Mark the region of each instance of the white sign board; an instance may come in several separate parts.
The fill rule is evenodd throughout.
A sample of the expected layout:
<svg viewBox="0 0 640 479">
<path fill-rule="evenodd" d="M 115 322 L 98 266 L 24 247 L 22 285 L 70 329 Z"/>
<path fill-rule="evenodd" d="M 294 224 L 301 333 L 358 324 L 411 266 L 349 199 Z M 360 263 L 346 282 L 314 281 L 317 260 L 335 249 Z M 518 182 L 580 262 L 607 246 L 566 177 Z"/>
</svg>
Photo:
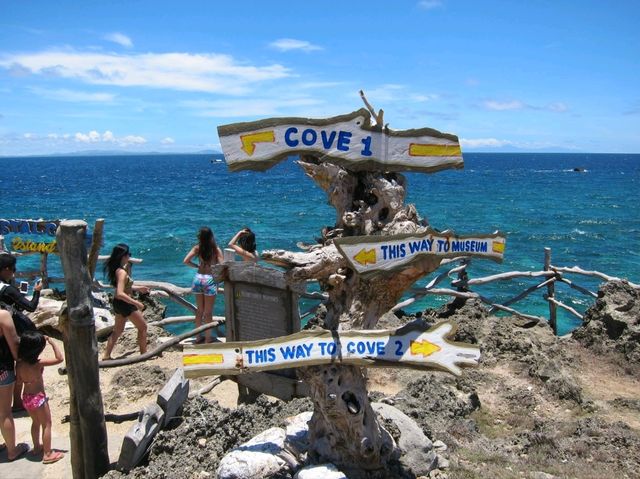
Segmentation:
<svg viewBox="0 0 640 479">
<path fill-rule="evenodd" d="M 370 274 L 394 270 L 407 265 L 425 255 L 432 255 L 444 258 L 449 258 L 466 256 L 485 257 L 500 262 L 503 258 L 506 240 L 504 236 L 498 232 L 488 235 L 457 236 L 449 230 L 438 232 L 430 228 L 422 233 L 387 236 L 360 236 L 336 238 L 334 244 L 353 269 L 360 274 Z"/>
<path fill-rule="evenodd" d="M 183 354 L 183 366 L 187 377 L 221 374 L 238 374 L 330 363 L 339 363 L 370 366 L 400 366 L 443 370 L 457 375 L 461 373 L 460 367 L 477 365 L 480 357 L 480 351 L 478 346 L 447 340 L 455 331 L 455 325 L 443 321 L 427 331 L 421 324 L 412 323 L 397 330 L 364 330 L 336 331 L 320 330 L 304 331 L 288 336 L 258 341 L 218 343 L 185 347 Z"/>
<path fill-rule="evenodd" d="M 351 170 L 412 171 L 433 172 L 445 169 L 463 167 L 462 154 L 457 136 L 427 128 L 398 131 L 371 127 L 369 113 L 365 108 L 349 114 L 326 119 L 290 118 L 273 118 L 253 122 L 225 125 L 218 127 L 220 142 L 229 169 L 233 171 L 246 169 L 265 170 L 289 156 L 303 153 L 316 155 L 324 161 L 333 162 Z"/>
</svg>

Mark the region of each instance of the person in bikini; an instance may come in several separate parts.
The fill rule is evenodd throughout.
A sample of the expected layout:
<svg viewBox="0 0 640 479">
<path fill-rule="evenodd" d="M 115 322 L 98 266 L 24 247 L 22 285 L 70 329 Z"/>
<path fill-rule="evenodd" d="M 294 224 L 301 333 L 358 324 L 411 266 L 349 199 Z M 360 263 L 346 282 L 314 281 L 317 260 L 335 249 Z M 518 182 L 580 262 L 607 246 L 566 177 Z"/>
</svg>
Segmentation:
<svg viewBox="0 0 640 479">
<path fill-rule="evenodd" d="M 115 287 L 115 292 L 113 300 L 113 309 L 115 313 L 115 324 L 111 335 L 108 340 L 102 359 L 107 360 L 111 359 L 111 353 L 118 339 L 122 333 L 127 319 L 131 321 L 138 330 L 137 341 L 141 355 L 147 351 L 147 326 L 143 316 L 144 304 L 132 297 L 133 290 L 145 294 L 149 294 L 149 288 L 142 286 L 134 286 L 134 282 L 129 273 L 130 264 L 129 260 L 131 256 L 128 245 L 121 243 L 114 247 L 104 266 L 104 272 L 108 278 L 111 285 Z"/>
<path fill-rule="evenodd" d="M 248 228 L 244 228 L 236 233 L 233 238 L 229 241 L 228 246 L 234 250 L 238 255 L 242 257 L 243 261 L 249 261 L 258 262 L 259 256 L 256 250 L 256 241 L 255 234 Z"/>
<path fill-rule="evenodd" d="M 194 245 L 183 260 L 183 264 L 198 269 L 192 283 L 192 291 L 196 297 L 197 308 L 195 318 L 195 327 L 199 327 L 204 323 L 206 324 L 212 322 L 213 310 L 216 298 L 218 286 L 213 277 L 212 272 L 212 266 L 219 263 L 223 262 L 223 253 L 217 245 L 214 235 L 211 229 L 207 227 L 201 227 L 198 233 L 198 244 Z M 203 342 L 207 343 L 211 342 L 211 329 L 204 331 L 204 336 L 199 336 L 196 340 L 197 345 Z M 194 258 L 198 258 L 198 263 L 194 262 Z"/>
<path fill-rule="evenodd" d="M 42 462 L 47 465 L 58 461 L 65 456 L 62 452 L 53 450 L 51 446 L 51 433 L 52 425 L 51 414 L 45 390 L 43 377 L 44 367 L 60 364 L 63 360 L 63 355 L 55 343 L 38 331 L 26 331 L 21 335 L 18 350 L 18 360 L 16 366 L 16 375 L 24 384 L 24 390 L 22 396 L 23 405 L 32 420 L 31 433 L 33 444 L 33 448 L 30 454 L 36 456 L 43 454 Z M 52 346 L 55 359 L 40 359 L 40 355 L 48 343 Z"/>
</svg>

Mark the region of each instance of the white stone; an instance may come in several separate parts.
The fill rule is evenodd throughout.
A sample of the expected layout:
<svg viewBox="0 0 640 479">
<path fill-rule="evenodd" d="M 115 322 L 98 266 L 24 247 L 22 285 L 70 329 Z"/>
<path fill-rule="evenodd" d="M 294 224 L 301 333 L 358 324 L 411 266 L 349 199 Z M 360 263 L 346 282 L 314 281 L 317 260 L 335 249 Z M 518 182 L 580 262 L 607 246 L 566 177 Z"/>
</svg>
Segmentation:
<svg viewBox="0 0 640 479">
<path fill-rule="evenodd" d="M 278 455 L 283 453 L 286 434 L 285 430 L 281 428 L 272 428 L 265 431 L 226 454 L 220 462 L 217 472 L 217 479 L 266 479 L 283 471 L 289 469 L 289 464 Z"/>
<path fill-rule="evenodd" d="M 308 466 L 299 470 L 295 475 L 293 479 L 348 479 L 348 477 L 333 464 L 327 462 L 327 464 Z"/>
<path fill-rule="evenodd" d="M 309 447 L 308 436 L 309 429 L 308 424 L 314 412 L 308 411 L 286 419 L 286 437 L 285 441 L 287 449 L 299 457 L 306 453 Z"/>
</svg>

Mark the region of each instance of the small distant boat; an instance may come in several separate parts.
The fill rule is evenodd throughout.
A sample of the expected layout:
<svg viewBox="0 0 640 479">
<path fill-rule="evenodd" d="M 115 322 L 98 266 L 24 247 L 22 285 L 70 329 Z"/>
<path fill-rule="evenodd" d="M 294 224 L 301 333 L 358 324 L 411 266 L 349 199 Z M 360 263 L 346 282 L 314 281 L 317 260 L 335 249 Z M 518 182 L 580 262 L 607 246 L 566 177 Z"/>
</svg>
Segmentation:
<svg viewBox="0 0 640 479">
<path fill-rule="evenodd" d="M 576 168 L 573 168 L 573 172 L 586 172 L 586 169 L 578 167 L 574 167 Z"/>
</svg>

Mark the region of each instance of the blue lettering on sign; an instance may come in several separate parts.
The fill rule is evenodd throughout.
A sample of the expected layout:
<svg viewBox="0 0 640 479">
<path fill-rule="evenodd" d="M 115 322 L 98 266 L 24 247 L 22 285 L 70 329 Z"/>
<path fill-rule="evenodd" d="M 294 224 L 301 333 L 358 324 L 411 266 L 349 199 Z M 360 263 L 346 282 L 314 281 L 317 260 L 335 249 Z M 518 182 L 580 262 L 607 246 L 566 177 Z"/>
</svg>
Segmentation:
<svg viewBox="0 0 640 479">
<path fill-rule="evenodd" d="M 57 224 L 52 222 L 46 222 L 23 220 L 12 220 L 0 219 L 0 235 L 17 234 L 42 234 L 51 236 L 55 236 L 57 228 Z"/>
<path fill-rule="evenodd" d="M 385 355 L 385 346 L 383 341 L 351 341 L 347 343 L 347 352 L 351 354 L 368 355 L 370 356 L 375 355 Z"/>
<path fill-rule="evenodd" d="M 325 150 L 331 150 L 335 146 L 336 150 L 347 152 L 350 148 L 351 139 L 353 135 L 350 131 L 333 131 L 321 130 L 317 131 L 312 128 L 305 128 L 298 137 L 298 127 L 290 127 L 285 130 L 284 136 L 284 140 L 287 146 L 295 149 L 301 142 L 306 146 L 310 147 L 320 143 Z M 372 154 L 370 149 L 371 137 L 368 137 L 362 140 L 364 147 L 361 153 L 364 156 L 371 156 Z"/>
<path fill-rule="evenodd" d="M 348 145 L 349 145 L 352 134 L 351 132 L 344 131 L 340 131 L 338 137 L 337 149 L 341 151 L 348 151 L 349 149 Z"/>
<path fill-rule="evenodd" d="M 454 240 L 451 244 L 451 248 L 452 252 L 482 252 L 486 253 L 488 250 L 488 241 L 460 240 Z"/>
<path fill-rule="evenodd" d="M 310 356 L 313 344 L 301 344 L 303 345 L 288 346 L 282 346 L 279 348 L 283 358 L 286 359 L 293 359 L 306 358 Z"/>
<path fill-rule="evenodd" d="M 321 137 L 324 149 L 331 149 L 337 133 L 333 130 L 327 138 L 327 132 L 323 130 L 321 132 Z"/>
<path fill-rule="evenodd" d="M 368 136 L 364 138 L 361 141 L 364 146 L 364 147 L 361 151 L 361 155 L 364 156 L 372 156 L 371 146 L 372 136 Z"/>
<path fill-rule="evenodd" d="M 321 355 L 328 355 L 332 356 L 336 354 L 337 348 L 337 346 L 335 342 L 318 342 L 321 351 Z"/>
<path fill-rule="evenodd" d="M 434 239 L 424 239 L 421 241 L 411 241 L 407 244 L 409 244 L 410 253 L 413 254 L 420 252 L 430 252 L 432 248 L 433 243 Z"/>
<path fill-rule="evenodd" d="M 274 362 L 276 358 L 275 352 L 275 348 L 267 348 L 269 349 L 245 350 L 245 353 L 247 356 L 249 364 L 260 364 L 265 363 Z"/>
<path fill-rule="evenodd" d="M 294 147 L 298 145 L 299 141 L 291 139 L 291 135 L 297 133 L 298 129 L 294 127 L 289 127 L 285 132 L 284 139 L 285 137 L 285 143 L 290 147 Z"/>
<path fill-rule="evenodd" d="M 317 139 L 317 133 L 312 129 L 308 129 L 304 130 L 301 136 L 302 143 L 307 146 L 310 146 L 316 143 Z"/>
<path fill-rule="evenodd" d="M 403 243 L 399 245 L 381 245 L 380 247 L 382 251 L 383 255 L 383 260 L 387 260 L 403 258 L 406 256 L 406 245 Z"/>
</svg>

